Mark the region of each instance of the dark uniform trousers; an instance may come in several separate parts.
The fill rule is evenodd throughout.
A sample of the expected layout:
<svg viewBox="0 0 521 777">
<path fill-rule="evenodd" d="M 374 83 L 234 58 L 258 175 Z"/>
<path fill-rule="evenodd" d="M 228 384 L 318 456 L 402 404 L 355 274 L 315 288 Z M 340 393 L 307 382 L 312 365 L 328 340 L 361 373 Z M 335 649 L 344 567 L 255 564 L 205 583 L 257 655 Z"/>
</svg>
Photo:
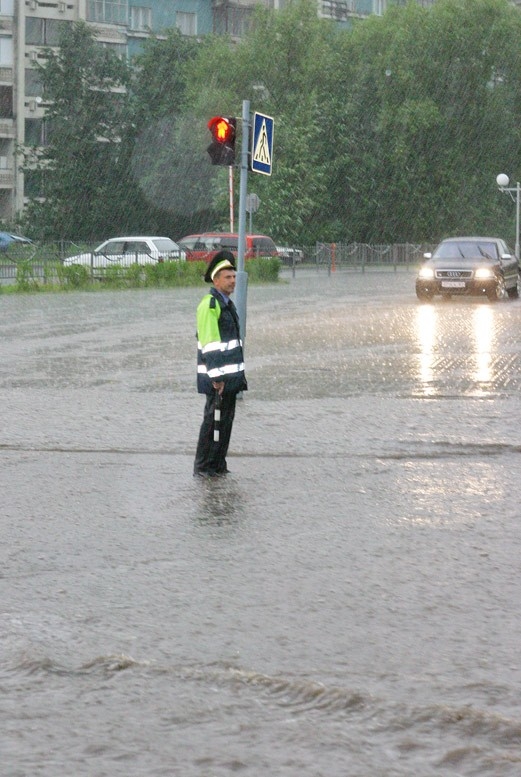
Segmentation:
<svg viewBox="0 0 521 777">
<path fill-rule="evenodd" d="M 221 394 L 221 411 L 219 431 L 219 441 L 214 441 L 214 415 L 217 392 L 211 394 L 207 395 L 202 424 L 200 430 L 194 465 L 194 474 L 216 475 L 227 473 L 227 466 L 226 457 L 229 446 L 236 405 L 236 394 Z"/>
</svg>

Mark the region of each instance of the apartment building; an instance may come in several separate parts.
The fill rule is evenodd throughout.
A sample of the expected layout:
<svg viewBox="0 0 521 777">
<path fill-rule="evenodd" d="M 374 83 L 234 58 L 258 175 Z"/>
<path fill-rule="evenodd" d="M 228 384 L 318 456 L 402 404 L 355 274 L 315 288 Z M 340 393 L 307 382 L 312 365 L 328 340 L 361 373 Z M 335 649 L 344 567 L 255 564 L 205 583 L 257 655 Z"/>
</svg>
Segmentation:
<svg viewBox="0 0 521 777">
<path fill-rule="evenodd" d="M 81 20 L 88 22 L 95 29 L 99 41 L 125 56 L 131 56 L 138 51 L 145 37 L 159 34 L 167 28 L 177 27 L 186 35 L 203 35 L 212 31 L 212 10 L 210 0 L 0 0 L 0 222 L 10 223 L 24 207 L 24 179 L 17 167 L 15 151 L 17 146 L 26 143 L 45 144 L 45 124 L 44 119 L 46 108 L 37 74 L 36 63 L 42 61 L 44 47 L 57 46 L 62 26 Z"/>
<path fill-rule="evenodd" d="M 218 34 L 226 34 L 239 38 L 244 34 L 256 5 L 260 4 L 278 11 L 288 5 L 291 0 L 213 0 L 213 30 Z M 317 0 L 318 17 L 333 20 L 341 25 L 349 25 L 353 19 L 364 18 L 374 13 L 383 14 L 388 0 Z"/>
<path fill-rule="evenodd" d="M 9 218 L 15 211 L 15 197 L 16 185 L 14 163 L 14 151 L 17 138 L 14 102 L 15 96 L 15 55 L 16 47 L 15 0 L 0 0 L 0 219 L 4 212 Z"/>
<path fill-rule="evenodd" d="M 277 10 L 281 9 L 292 0 L 214 0 L 213 7 L 214 31 L 219 34 L 228 34 L 234 37 L 241 37 L 246 29 L 255 6 L 260 3 L 270 8 Z M 408 0 L 317 0 L 318 17 L 332 20 L 343 26 L 349 26 L 357 19 L 364 19 L 373 14 L 382 15 L 391 4 L 405 4 Z M 436 0 L 415 0 L 423 6 L 431 6 Z"/>
</svg>

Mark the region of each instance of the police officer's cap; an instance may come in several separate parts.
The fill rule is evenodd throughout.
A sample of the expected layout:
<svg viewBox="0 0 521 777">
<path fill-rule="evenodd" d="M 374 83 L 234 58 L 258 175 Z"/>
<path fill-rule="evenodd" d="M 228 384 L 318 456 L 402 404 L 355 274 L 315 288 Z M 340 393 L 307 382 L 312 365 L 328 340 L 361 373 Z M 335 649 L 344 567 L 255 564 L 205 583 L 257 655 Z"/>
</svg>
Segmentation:
<svg viewBox="0 0 521 777">
<path fill-rule="evenodd" d="M 209 264 L 204 277 L 205 282 L 211 283 L 215 277 L 217 273 L 224 269 L 231 269 L 236 270 L 234 256 L 229 250 L 222 250 L 216 254 Z"/>
</svg>

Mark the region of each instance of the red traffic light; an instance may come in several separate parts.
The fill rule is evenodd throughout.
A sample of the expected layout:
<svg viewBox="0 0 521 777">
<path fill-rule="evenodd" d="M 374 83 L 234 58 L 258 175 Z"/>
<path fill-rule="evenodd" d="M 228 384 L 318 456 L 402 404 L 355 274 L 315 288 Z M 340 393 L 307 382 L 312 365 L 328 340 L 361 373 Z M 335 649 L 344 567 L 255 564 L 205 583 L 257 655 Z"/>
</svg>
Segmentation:
<svg viewBox="0 0 521 777">
<path fill-rule="evenodd" d="M 217 116 L 209 120 L 208 125 L 214 139 L 215 140 L 220 143 L 229 143 L 233 141 L 235 137 L 235 119 L 230 119 L 225 117 Z"/>
<path fill-rule="evenodd" d="M 210 156 L 212 164 L 217 165 L 233 165 L 235 160 L 236 118 L 217 116 L 209 120 L 208 127 L 212 135 L 212 140 L 207 150 Z"/>
</svg>

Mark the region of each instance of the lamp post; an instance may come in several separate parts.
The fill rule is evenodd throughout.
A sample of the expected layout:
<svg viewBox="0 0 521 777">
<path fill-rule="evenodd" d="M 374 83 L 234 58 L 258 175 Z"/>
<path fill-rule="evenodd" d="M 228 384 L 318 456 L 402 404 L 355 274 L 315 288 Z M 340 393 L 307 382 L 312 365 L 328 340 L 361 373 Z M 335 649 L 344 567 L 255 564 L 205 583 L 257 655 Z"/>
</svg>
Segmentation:
<svg viewBox="0 0 521 777">
<path fill-rule="evenodd" d="M 515 187 L 509 187 L 509 178 L 506 174 L 502 173 L 497 176 L 496 181 L 500 191 L 507 192 L 509 193 L 512 199 L 516 204 L 516 233 L 515 254 L 517 259 L 520 260 L 520 207 L 521 185 L 518 181 Z M 515 191 L 516 197 L 512 196 Z"/>
</svg>

